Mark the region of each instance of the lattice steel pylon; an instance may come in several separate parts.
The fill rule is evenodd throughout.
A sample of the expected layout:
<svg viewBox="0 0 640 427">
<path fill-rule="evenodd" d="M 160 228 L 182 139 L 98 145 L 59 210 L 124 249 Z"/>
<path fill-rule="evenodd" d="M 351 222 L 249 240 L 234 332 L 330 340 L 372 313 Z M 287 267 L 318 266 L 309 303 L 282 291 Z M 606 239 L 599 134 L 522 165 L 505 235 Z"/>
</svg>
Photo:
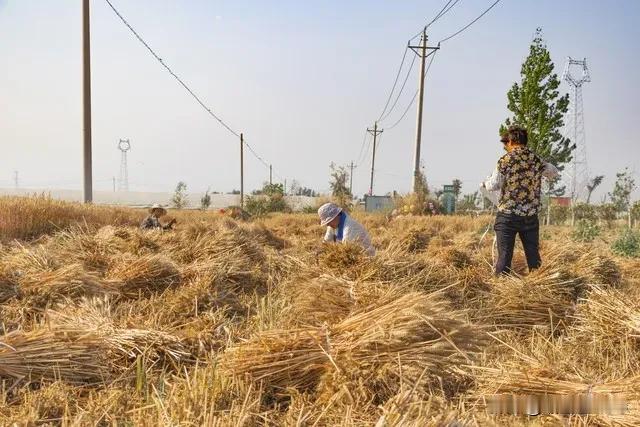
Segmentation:
<svg viewBox="0 0 640 427">
<path fill-rule="evenodd" d="M 571 90 L 570 113 L 565 126 L 565 136 L 571 139 L 572 144 L 576 147 L 573 153 L 573 160 L 569 172 L 569 185 L 572 201 L 578 201 L 584 198 L 589 178 L 584 122 L 582 88 L 583 84 L 591 81 L 586 59 L 580 60 L 575 60 L 568 56 L 562 79 L 571 86 Z M 580 67 L 580 73 L 579 77 L 571 74 L 572 68 L 576 67 Z"/>
<path fill-rule="evenodd" d="M 127 156 L 127 152 L 131 149 L 131 145 L 129 139 L 120 139 L 118 144 L 118 148 L 121 152 L 121 157 L 120 172 L 118 184 L 118 191 L 129 191 L 128 174 Z"/>
</svg>

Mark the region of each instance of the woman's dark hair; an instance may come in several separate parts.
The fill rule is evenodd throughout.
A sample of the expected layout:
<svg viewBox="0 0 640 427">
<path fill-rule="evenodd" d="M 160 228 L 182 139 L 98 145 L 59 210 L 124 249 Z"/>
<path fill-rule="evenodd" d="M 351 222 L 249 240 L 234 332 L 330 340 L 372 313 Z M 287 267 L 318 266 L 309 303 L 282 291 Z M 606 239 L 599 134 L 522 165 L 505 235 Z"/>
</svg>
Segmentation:
<svg viewBox="0 0 640 427">
<path fill-rule="evenodd" d="M 519 125 L 510 125 L 507 131 L 508 140 L 523 145 L 527 145 L 528 141 L 528 137 L 527 130 L 523 127 Z"/>
</svg>

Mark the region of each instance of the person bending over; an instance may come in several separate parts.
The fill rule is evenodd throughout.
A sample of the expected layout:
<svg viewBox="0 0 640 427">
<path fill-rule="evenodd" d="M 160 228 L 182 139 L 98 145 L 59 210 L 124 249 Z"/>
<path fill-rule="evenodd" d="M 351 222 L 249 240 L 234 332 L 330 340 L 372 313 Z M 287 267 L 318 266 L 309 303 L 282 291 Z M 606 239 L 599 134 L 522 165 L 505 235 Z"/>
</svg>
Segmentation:
<svg viewBox="0 0 640 427">
<path fill-rule="evenodd" d="M 320 224 L 328 227 L 324 237 L 324 242 L 356 243 L 363 247 L 366 253 L 371 256 L 375 255 L 375 250 L 372 245 L 369 235 L 363 226 L 352 218 L 338 206 L 332 203 L 327 203 L 318 208 L 318 214 L 320 218 Z"/>
<path fill-rule="evenodd" d="M 159 204 L 154 204 L 149 210 L 149 214 L 142 222 L 140 226 L 141 229 L 146 230 L 160 229 L 165 230 L 171 229 L 176 222 L 173 218 L 169 223 L 164 225 L 160 223 L 160 218 L 166 215 L 167 211 Z"/>
</svg>

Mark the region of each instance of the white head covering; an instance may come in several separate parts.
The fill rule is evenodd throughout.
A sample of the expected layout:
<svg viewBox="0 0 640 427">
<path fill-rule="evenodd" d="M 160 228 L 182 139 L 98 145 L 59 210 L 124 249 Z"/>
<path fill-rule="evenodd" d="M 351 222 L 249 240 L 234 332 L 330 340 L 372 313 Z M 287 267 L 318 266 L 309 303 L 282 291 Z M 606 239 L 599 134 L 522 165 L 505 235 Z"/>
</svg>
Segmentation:
<svg viewBox="0 0 640 427">
<path fill-rule="evenodd" d="M 327 225 L 339 215 L 342 211 L 342 209 L 333 203 L 324 203 L 318 210 L 318 214 L 320 218 L 321 223 L 322 227 Z"/>
</svg>

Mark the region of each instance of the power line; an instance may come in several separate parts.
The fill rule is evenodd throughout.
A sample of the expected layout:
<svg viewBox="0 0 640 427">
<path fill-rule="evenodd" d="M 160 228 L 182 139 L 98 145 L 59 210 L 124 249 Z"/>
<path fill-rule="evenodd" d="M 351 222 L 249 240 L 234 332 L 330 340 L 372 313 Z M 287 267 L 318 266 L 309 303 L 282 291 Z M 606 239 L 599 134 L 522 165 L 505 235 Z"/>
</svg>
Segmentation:
<svg viewBox="0 0 640 427">
<path fill-rule="evenodd" d="M 405 61 L 408 50 L 408 48 L 405 48 L 403 56 L 399 67 L 392 87 L 384 107 L 377 121 L 380 121 L 382 117 L 385 113 L 393 94 L 397 84 L 400 75 Z"/>
<path fill-rule="evenodd" d="M 412 41 L 419 36 L 427 29 L 434 23 L 451 10 L 460 0 L 456 0 L 451 4 L 453 0 L 449 0 L 443 7 L 437 15 L 425 26 L 423 30 L 420 31 L 408 41 Z"/>
<path fill-rule="evenodd" d="M 198 103 L 203 109 L 233 135 L 240 138 L 240 134 L 234 130 L 209 108 L 193 90 L 177 75 L 135 30 L 109 0 L 105 0 L 106 2 L 123 23 L 144 46 L 152 55 L 181 85 Z M 266 161 L 244 140 L 244 144 L 249 150 L 266 168 L 270 167 L 270 163 Z M 274 173 L 278 177 L 282 179 L 280 176 Z"/>
<path fill-rule="evenodd" d="M 363 160 L 362 156 L 365 152 L 364 148 L 367 141 L 367 138 L 369 134 L 366 129 L 365 130 L 361 146 L 359 154 L 355 163 L 356 163 L 356 167 L 360 165 L 361 160 Z"/>
<path fill-rule="evenodd" d="M 389 110 L 379 121 L 384 121 L 394 110 L 403 92 L 414 65 L 415 64 L 416 56 L 414 56 L 412 60 L 411 64 L 404 79 L 403 83 L 394 102 L 392 106 Z"/>
<path fill-rule="evenodd" d="M 394 83 L 390 92 L 384 108 L 377 121 L 383 121 L 392 113 L 402 93 L 415 63 L 415 55 L 412 61 L 409 69 L 406 75 L 400 90 L 396 97 L 394 102 L 388 112 L 387 108 L 394 92 L 405 61 L 408 50 L 408 46 L 404 53 Z M 425 26 L 425 30 L 431 25 L 452 9 L 460 0 L 449 0 L 435 17 Z M 410 42 L 422 33 L 421 30 L 416 36 L 412 37 L 409 41 Z"/>
<path fill-rule="evenodd" d="M 385 130 L 389 130 L 392 129 L 398 125 L 404 118 L 414 103 L 419 91 L 417 89 L 412 99 L 400 118 L 392 125 L 385 128 Z M 425 71 L 423 78 L 425 78 L 429 71 L 437 53 L 437 51 L 436 50 L 433 54 Z"/>
<path fill-rule="evenodd" d="M 438 43 L 442 43 L 458 35 L 463 32 L 484 16 L 486 14 L 496 5 L 501 1 L 497 0 L 490 6 L 481 14 L 468 24 L 459 30 L 445 38 L 439 41 L 441 42 Z"/>
</svg>

